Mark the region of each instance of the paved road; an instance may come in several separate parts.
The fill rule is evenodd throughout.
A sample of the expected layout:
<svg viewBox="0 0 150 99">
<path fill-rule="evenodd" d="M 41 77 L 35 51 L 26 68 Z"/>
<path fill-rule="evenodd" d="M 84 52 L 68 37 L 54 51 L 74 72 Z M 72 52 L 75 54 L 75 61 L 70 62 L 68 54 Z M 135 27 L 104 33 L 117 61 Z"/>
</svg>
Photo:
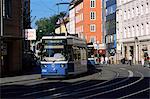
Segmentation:
<svg viewBox="0 0 150 99">
<path fill-rule="evenodd" d="M 148 99 L 150 96 L 150 69 L 146 67 L 136 66 L 115 65 L 110 65 L 112 66 L 98 66 L 96 72 L 92 73 L 86 73 L 72 78 L 66 79 L 52 79 L 46 80 L 48 79 L 35 78 L 37 79 L 23 80 L 18 81 L 3 83 L 1 85 L 1 97 L 4 98 L 28 98 L 26 99 L 33 98 L 41 99 L 60 98 L 88 98 L 116 98 L 120 99 L 129 98 L 142 98 Z"/>
</svg>

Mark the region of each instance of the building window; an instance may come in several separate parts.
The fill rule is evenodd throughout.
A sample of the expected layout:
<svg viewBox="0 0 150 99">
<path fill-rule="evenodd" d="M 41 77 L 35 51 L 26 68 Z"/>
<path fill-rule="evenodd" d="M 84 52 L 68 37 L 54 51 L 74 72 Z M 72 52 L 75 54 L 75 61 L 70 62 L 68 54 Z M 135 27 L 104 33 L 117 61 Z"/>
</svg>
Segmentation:
<svg viewBox="0 0 150 99">
<path fill-rule="evenodd" d="M 127 29 L 125 27 L 124 29 L 123 38 L 126 38 L 127 33 Z"/>
<path fill-rule="evenodd" d="M 143 15 L 144 10 L 144 6 L 142 4 L 141 6 L 141 15 Z"/>
<path fill-rule="evenodd" d="M 146 35 L 150 34 L 149 33 L 149 23 L 147 21 L 146 26 Z"/>
<path fill-rule="evenodd" d="M 142 22 L 141 27 L 141 36 L 144 35 L 144 24 Z"/>
<path fill-rule="evenodd" d="M 130 9 L 128 9 L 128 19 L 130 19 L 130 13 L 131 15 L 130 10 Z"/>
<path fill-rule="evenodd" d="M 125 10 L 124 12 L 124 20 L 128 19 L 127 18 L 127 14 Z"/>
<path fill-rule="evenodd" d="M 149 6 L 149 3 L 147 1 L 146 6 L 146 13 L 147 15 L 149 8 L 148 10 Z"/>
<path fill-rule="evenodd" d="M 92 11 L 91 13 L 90 11 L 90 18 L 91 20 L 95 20 L 96 18 L 96 12 Z"/>
<path fill-rule="evenodd" d="M 96 25 L 95 24 L 91 24 L 90 27 L 90 31 L 92 32 L 96 32 Z"/>
<path fill-rule="evenodd" d="M 96 0 L 90 0 L 90 6 L 91 8 L 95 8 L 96 6 Z"/>
<path fill-rule="evenodd" d="M 134 8 L 132 8 L 132 19 L 134 16 Z"/>
<path fill-rule="evenodd" d="M 127 30 L 127 38 L 129 38 L 131 34 L 130 33 L 130 25 Z"/>
<path fill-rule="evenodd" d="M 96 41 L 96 37 L 95 36 L 91 36 L 90 38 L 90 42 L 95 43 Z"/>
<path fill-rule="evenodd" d="M 131 37 L 134 37 L 135 35 L 135 29 L 133 25 L 132 27 L 132 31 L 131 35 L 132 33 Z"/>
<path fill-rule="evenodd" d="M 139 25 L 137 25 L 136 28 L 136 36 L 139 36 Z"/>
<path fill-rule="evenodd" d="M 4 16 L 5 18 L 9 18 L 12 17 L 12 0 L 4 0 Z"/>
<path fill-rule="evenodd" d="M 114 40 L 114 39 L 113 35 L 110 35 L 110 42 L 111 44 Z"/>
<path fill-rule="evenodd" d="M 106 10 L 106 16 L 107 16 L 116 12 L 116 4 L 115 4 L 111 6 L 109 6 Z"/>
<path fill-rule="evenodd" d="M 136 15 L 137 17 L 140 13 L 139 11 L 139 7 L 137 5 L 136 10 Z"/>
</svg>

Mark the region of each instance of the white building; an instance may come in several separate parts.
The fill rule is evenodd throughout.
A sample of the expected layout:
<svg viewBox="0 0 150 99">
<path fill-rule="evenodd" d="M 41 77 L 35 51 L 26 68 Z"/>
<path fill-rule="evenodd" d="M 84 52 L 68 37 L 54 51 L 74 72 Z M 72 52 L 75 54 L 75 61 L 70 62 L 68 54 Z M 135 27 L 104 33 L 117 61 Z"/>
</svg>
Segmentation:
<svg viewBox="0 0 150 99">
<path fill-rule="evenodd" d="M 131 54 L 133 57 L 133 62 L 138 64 L 146 53 L 150 56 L 150 0 L 117 0 L 117 20 L 116 28 L 117 30 L 117 59 L 119 60 L 122 58 L 126 58 L 128 59 Z"/>
<path fill-rule="evenodd" d="M 75 34 L 75 9 L 76 8 L 72 7 L 73 5 L 70 7 L 69 14 L 69 22 L 70 28 L 69 33 L 71 34 Z"/>
</svg>

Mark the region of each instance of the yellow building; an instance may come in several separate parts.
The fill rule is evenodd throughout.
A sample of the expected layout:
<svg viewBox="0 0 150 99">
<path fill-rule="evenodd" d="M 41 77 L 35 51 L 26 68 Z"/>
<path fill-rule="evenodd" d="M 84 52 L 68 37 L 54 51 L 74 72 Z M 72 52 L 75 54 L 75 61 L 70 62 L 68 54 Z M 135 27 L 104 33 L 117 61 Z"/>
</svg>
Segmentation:
<svg viewBox="0 0 150 99">
<path fill-rule="evenodd" d="M 55 29 L 55 33 L 58 34 L 63 33 L 67 33 L 68 30 L 66 28 L 64 24 L 61 24 L 60 26 Z"/>
<path fill-rule="evenodd" d="M 56 34 L 65 33 L 67 36 L 67 32 L 68 34 L 70 30 L 69 29 L 69 17 L 67 16 L 68 17 L 64 17 L 64 19 L 59 19 L 57 23 L 59 25 L 55 28 L 55 32 Z"/>
</svg>

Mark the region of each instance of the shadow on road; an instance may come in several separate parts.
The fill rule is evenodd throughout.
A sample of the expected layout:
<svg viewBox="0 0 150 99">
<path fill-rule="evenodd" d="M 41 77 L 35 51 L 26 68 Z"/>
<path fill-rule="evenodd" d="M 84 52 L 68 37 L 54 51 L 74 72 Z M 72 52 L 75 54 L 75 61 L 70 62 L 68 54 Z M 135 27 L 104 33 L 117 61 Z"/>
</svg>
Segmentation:
<svg viewBox="0 0 150 99">
<path fill-rule="evenodd" d="M 135 77 L 131 78 L 118 78 L 107 82 L 102 80 L 83 80 L 76 82 L 70 83 L 66 81 L 62 81 L 58 82 L 58 81 L 42 83 L 42 81 L 40 84 L 28 85 L 9 85 L 1 86 L 1 98 L 23 98 L 28 98 L 26 99 L 33 98 L 38 98 L 48 96 L 50 96 L 54 94 L 63 93 L 73 93 L 77 91 L 75 90 L 80 90 L 76 92 L 81 92 L 81 93 L 73 95 L 66 97 L 64 98 L 76 98 L 85 97 L 89 95 L 92 95 L 117 88 L 128 84 L 138 80 L 140 78 L 138 77 Z M 93 97 L 95 98 L 114 98 L 122 96 L 139 91 L 145 88 L 146 88 L 150 87 L 149 84 L 149 82 L 150 78 L 145 78 L 140 82 L 135 84 L 129 87 L 126 87 L 117 91 L 115 91 L 111 93 L 107 93 L 102 95 L 97 95 Z M 149 91 L 146 91 L 146 92 L 133 96 L 133 98 L 148 98 L 149 96 Z M 54 80 L 49 80 L 52 81 Z M 92 89 L 94 90 L 91 90 Z"/>
</svg>

